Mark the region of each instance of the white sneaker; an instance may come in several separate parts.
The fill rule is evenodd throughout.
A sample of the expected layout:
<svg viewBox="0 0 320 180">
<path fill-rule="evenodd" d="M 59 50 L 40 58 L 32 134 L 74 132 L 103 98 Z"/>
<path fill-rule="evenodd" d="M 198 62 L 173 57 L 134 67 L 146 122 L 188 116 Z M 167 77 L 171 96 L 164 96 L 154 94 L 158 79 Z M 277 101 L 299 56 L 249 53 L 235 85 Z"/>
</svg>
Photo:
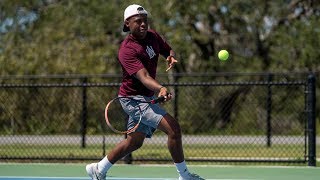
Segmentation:
<svg viewBox="0 0 320 180">
<path fill-rule="evenodd" d="M 187 177 L 183 177 L 179 176 L 179 180 L 205 180 L 205 179 L 196 174 L 192 173 L 188 173 Z"/>
<path fill-rule="evenodd" d="M 106 180 L 106 174 L 101 174 L 98 170 L 98 164 L 96 163 L 93 163 L 86 165 L 86 169 L 87 173 L 92 179 L 93 180 Z"/>
</svg>

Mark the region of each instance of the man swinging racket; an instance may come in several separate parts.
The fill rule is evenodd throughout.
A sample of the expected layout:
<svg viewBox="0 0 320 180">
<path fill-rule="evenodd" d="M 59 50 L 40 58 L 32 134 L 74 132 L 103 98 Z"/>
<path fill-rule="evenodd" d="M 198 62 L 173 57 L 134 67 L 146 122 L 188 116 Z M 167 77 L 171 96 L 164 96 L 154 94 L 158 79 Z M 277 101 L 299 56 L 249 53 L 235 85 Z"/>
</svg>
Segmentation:
<svg viewBox="0 0 320 180">
<path fill-rule="evenodd" d="M 123 71 L 123 80 L 119 91 L 118 96 L 128 96 L 143 101 L 149 100 L 155 96 L 164 96 L 164 101 L 169 101 L 172 97 L 167 88 L 163 86 L 155 79 L 159 54 L 166 58 L 168 65 L 167 71 L 171 69 L 177 61 L 174 52 L 164 39 L 155 31 L 148 28 L 148 12 L 140 5 L 134 4 L 127 7 L 124 12 L 124 21 L 123 32 L 130 32 L 121 45 L 118 54 L 118 58 Z M 141 122 L 135 131 L 128 133 L 127 138 L 118 143 L 100 162 L 88 164 L 86 170 L 89 176 L 94 180 L 105 180 L 109 169 L 119 160 L 128 154 L 140 148 L 146 138 L 150 138 L 156 129 L 160 130 L 167 134 L 168 138 L 167 145 L 170 153 L 179 175 L 179 180 L 203 180 L 200 176 L 189 172 L 184 157 L 181 135 L 181 130 L 178 121 L 157 104 L 143 104 Z M 129 115 L 128 128 L 137 120 L 134 118 L 135 110 L 131 108 L 133 103 L 129 100 L 121 105 Z"/>
</svg>

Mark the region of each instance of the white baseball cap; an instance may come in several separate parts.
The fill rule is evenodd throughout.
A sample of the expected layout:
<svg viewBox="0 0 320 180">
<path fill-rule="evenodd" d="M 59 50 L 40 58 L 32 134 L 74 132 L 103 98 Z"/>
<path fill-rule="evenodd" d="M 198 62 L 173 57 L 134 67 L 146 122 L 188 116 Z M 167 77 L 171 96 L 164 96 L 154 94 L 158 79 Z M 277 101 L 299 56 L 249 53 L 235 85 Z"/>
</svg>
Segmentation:
<svg viewBox="0 0 320 180">
<path fill-rule="evenodd" d="M 124 14 L 124 21 L 131 17 L 139 14 L 143 14 L 148 15 L 148 13 L 141 5 L 133 4 L 131 5 L 130 5 L 125 9 Z M 128 27 L 124 25 L 123 27 L 123 31 L 125 32 L 129 31 L 129 28 Z"/>
</svg>

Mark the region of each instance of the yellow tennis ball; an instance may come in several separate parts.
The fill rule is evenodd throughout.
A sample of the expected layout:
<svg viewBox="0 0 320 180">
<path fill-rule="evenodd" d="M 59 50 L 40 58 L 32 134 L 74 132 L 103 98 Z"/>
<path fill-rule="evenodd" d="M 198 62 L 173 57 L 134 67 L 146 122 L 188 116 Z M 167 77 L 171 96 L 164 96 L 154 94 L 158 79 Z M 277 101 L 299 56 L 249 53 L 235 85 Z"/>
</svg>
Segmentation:
<svg viewBox="0 0 320 180">
<path fill-rule="evenodd" d="M 229 56 L 229 54 L 227 50 L 220 50 L 218 54 L 218 58 L 223 61 L 227 60 Z"/>
</svg>

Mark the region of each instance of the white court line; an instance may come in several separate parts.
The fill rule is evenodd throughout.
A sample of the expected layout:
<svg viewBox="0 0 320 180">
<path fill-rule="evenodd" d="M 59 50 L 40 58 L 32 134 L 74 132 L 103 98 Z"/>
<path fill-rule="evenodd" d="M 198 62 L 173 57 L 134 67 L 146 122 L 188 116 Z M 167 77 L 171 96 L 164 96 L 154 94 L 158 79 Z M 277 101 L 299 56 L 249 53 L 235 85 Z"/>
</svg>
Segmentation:
<svg viewBox="0 0 320 180">
<path fill-rule="evenodd" d="M 48 179 L 59 180 L 71 180 L 75 179 L 73 180 L 80 179 L 78 180 L 83 179 L 87 180 L 90 178 L 84 177 L 40 177 L 24 176 L 0 176 L 0 180 L 8 180 L 12 179 L 19 180 L 24 180 L 28 179 L 26 180 L 37 179 L 43 179 L 50 180 Z"/>
<path fill-rule="evenodd" d="M 15 179 L 19 180 L 20 178 L 21 180 L 28 179 L 28 180 L 35 179 L 52 179 L 65 180 L 69 179 L 68 180 L 78 179 L 81 180 L 79 179 L 84 179 L 88 180 L 90 178 L 86 177 L 40 177 L 24 176 L 0 176 L 0 180 Z"/>
<path fill-rule="evenodd" d="M 15 176 L 0 176 L 0 180 L 8 180 L 12 179 L 17 180 L 29 180 L 36 179 L 51 180 L 49 179 L 56 180 L 87 180 L 90 178 L 86 177 L 33 177 L 25 176 L 27 177 Z M 111 180 L 178 180 L 174 178 L 129 178 L 121 177 L 123 178 L 117 177 L 109 177 L 106 179 Z M 205 179 L 208 180 L 251 180 L 249 179 Z M 256 179 L 250 179 L 253 180 L 258 180 Z"/>
</svg>

